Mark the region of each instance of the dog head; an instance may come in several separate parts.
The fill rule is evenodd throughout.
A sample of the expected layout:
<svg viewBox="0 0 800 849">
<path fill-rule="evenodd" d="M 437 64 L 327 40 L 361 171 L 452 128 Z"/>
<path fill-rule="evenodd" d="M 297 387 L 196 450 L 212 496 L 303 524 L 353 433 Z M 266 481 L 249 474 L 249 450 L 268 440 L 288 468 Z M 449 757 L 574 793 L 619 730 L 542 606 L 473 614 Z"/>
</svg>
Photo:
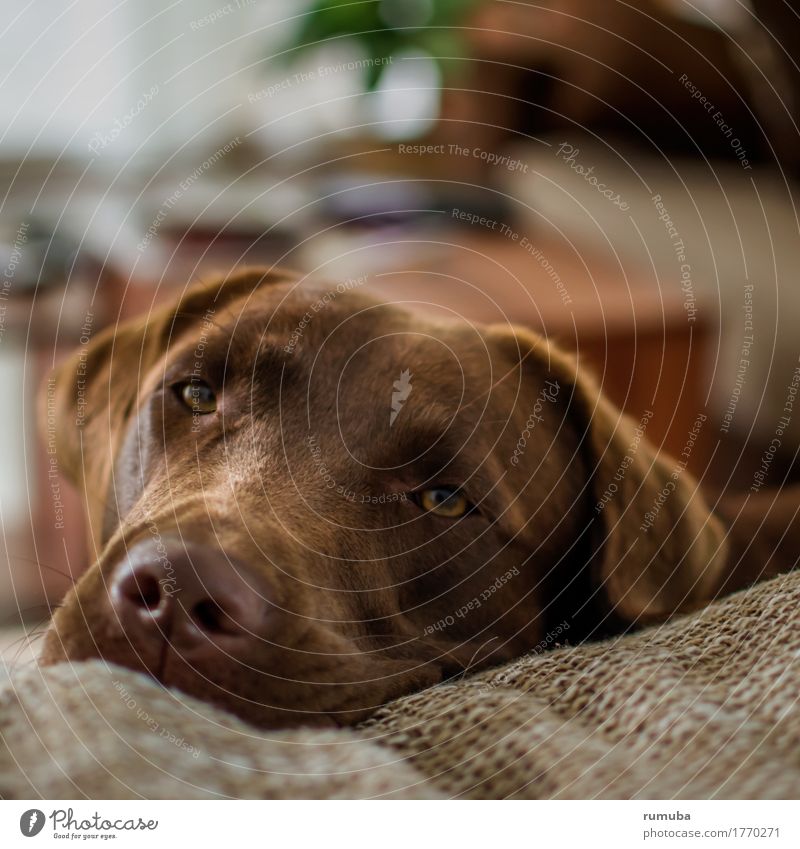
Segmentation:
<svg viewBox="0 0 800 849">
<path fill-rule="evenodd" d="M 554 632 L 574 641 L 661 619 L 702 603 L 715 585 L 724 557 L 722 528 L 706 508 L 691 478 L 655 453 L 637 425 L 612 407 L 568 357 L 534 334 L 517 328 L 434 322 L 340 286 L 308 288 L 289 276 L 256 270 L 190 289 L 174 303 L 144 318 L 106 330 L 55 374 L 58 465 L 84 492 L 94 562 L 57 610 L 46 639 L 42 664 L 99 657 L 140 670 L 262 725 L 353 724 L 388 699 L 552 643 Z M 643 517 L 667 489 L 651 527 L 642 530 Z"/>
</svg>

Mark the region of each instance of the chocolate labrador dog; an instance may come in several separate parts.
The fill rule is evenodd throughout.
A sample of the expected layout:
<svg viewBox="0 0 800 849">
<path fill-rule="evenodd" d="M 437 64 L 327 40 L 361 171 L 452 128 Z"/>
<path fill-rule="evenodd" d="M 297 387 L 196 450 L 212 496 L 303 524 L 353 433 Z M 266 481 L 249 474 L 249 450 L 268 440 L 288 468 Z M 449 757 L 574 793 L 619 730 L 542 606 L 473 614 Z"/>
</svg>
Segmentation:
<svg viewBox="0 0 800 849">
<path fill-rule="evenodd" d="M 642 423 L 620 415 L 567 355 L 523 329 L 430 321 L 341 286 L 309 288 L 287 274 L 251 270 L 189 289 L 167 308 L 105 332 L 55 372 L 58 465 L 85 493 L 90 541 L 96 559 L 56 612 L 42 652 L 43 665 L 99 657 L 140 671 L 264 726 L 353 724 L 390 699 L 526 653 L 557 630 L 576 642 L 697 608 L 719 594 L 791 567 L 797 555 L 795 510 L 769 516 L 756 504 L 712 513 L 689 474 L 648 445 Z"/>
</svg>

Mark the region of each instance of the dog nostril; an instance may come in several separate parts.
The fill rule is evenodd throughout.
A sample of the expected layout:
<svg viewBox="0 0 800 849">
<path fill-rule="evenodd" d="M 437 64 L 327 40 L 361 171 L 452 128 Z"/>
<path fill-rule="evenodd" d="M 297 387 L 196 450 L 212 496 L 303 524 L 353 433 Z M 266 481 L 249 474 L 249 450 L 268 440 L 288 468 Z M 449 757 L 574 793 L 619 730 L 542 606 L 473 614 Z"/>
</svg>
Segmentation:
<svg viewBox="0 0 800 849">
<path fill-rule="evenodd" d="M 161 590 L 159 581 L 153 576 L 148 576 L 139 582 L 139 600 L 141 605 L 148 610 L 152 610 L 160 605 L 161 597 Z"/>
<path fill-rule="evenodd" d="M 229 633 L 235 630 L 235 623 L 227 613 L 214 601 L 209 598 L 194 605 L 191 612 L 192 618 L 201 629 L 209 634 L 222 633 Z"/>
<path fill-rule="evenodd" d="M 207 643 L 220 642 L 231 648 L 236 644 L 242 651 L 264 629 L 273 627 L 268 598 L 271 588 L 258 574 L 254 575 L 211 550 L 170 540 L 168 551 L 172 572 L 167 572 L 150 542 L 140 543 L 115 570 L 110 581 L 109 596 L 115 615 L 126 632 L 146 640 L 160 640 L 166 633 L 179 652 L 200 653 L 210 650 Z M 253 590 L 240 573 L 245 573 L 257 586 Z"/>
<path fill-rule="evenodd" d="M 162 599 L 161 585 L 156 575 L 143 570 L 133 570 L 118 584 L 121 595 L 134 606 L 149 611 L 153 611 L 160 606 Z"/>
</svg>

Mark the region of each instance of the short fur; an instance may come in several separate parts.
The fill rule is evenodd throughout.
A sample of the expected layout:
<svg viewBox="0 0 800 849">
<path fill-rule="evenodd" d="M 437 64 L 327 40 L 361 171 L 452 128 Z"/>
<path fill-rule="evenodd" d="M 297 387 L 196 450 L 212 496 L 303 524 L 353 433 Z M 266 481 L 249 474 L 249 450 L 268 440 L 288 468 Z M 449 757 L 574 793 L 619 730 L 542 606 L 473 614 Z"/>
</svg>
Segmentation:
<svg viewBox="0 0 800 849">
<path fill-rule="evenodd" d="M 197 668 L 173 651 L 157 669 L 163 683 L 202 697 L 261 725 L 352 724 L 392 698 L 525 653 L 566 620 L 572 642 L 667 619 L 677 612 L 695 609 L 719 594 L 792 567 L 797 557 L 796 508 L 769 513 L 771 494 L 741 512 L 734 505 L 711 512 L 694 479 L 653 448 L 566 355 L 526 329 L 431 321 L 349 290 L 302 286 L 289 274 L 251 270 L 187 290 L 176 302 L 147 316 L 107 330 L 55 372 L 58 415 L 57 455 L 60 467 L 85 493 L 94 562 L 56 612 L 41 659 L 43 664 L 98 657 L 155 674 L 161 646 L 133 640 L 109 610 L 107 582 L 132 545 L 144 539 L 177 535 L 218 552 L 221 571 L 241 562 L 271 586 L 270 634 L 255 634 L 247 656 Z M 477 509 L 459 520 L 422 512 L 406 494 L 439 483 L 460 486 Z M 171 383 L 201 373 L 221 398 L 217 413 L 195 419 L 170 389 Z M 407 370 L 412 389 L 391 424 L 393 384 Z M 644 517 L 670 480 L 674 485 L 650 529 L 640 530 Z"/>
</svg>

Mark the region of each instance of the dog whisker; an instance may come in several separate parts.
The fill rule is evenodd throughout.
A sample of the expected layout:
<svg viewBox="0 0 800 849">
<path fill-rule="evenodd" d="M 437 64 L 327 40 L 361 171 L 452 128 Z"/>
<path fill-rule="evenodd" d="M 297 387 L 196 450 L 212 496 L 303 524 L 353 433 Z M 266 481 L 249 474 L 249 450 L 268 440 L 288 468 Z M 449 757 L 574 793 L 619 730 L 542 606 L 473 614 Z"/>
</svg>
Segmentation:
<svg viewBox="0 0 800 849">
<path fill-rule="evenodd" d="M 46 628 L 38 629 L 48 620 L 46 619 L 38 623 L 33 630 L 22 635 L 7 646 L 8 651 L 13 653 L 9 664 L 9 668 L 16 669 L 20 667 L 20 657 L 26 649 L 30 649 L 33 643 L 40 641 L 45 635 L 47 630 Z M 37 659 L 34 657 L 28 662 L 35 664 Z"/>
<path fill-rule="evenodd" d="M 20 555 L 13 555 L 11 559 L 15 561 L 18 561 L 35 565 L 42 569 L 46 569 L 67 579 L 73 584 L 77 583 L 77 579 L 69 573 L 52 565 L 35 558 L 30 558 Z"/>
<path fill-rule="evenodd" d="M 420 635 L 404 634 L 392 632 L 387 632 L 376 635 L 359 635 L 353 638 L 353 641 L 389 637 L 403 641 L 402 645 L 388 647 L 387 651 L 393 648 L 401 648 L 412 643 L 418 643 L 431 650 L 432 653 L 440 658 L 445 658 L 458 667 L 463 667 L 463 663 L 451 650 L 442 644 L 438 644 Z"/>
<path fill-rule="evenodd" d="M 468 663 L 458 678 L 462 679 L 468 675 L 471 669 L 479 663 L 477 659 L 478 656 L 485 646 L 486 646 L 491 642 L 498 639 L 498 636 L 493 636 L 482 643 L 476 650 L 471 657 Z"/>
</svg>

